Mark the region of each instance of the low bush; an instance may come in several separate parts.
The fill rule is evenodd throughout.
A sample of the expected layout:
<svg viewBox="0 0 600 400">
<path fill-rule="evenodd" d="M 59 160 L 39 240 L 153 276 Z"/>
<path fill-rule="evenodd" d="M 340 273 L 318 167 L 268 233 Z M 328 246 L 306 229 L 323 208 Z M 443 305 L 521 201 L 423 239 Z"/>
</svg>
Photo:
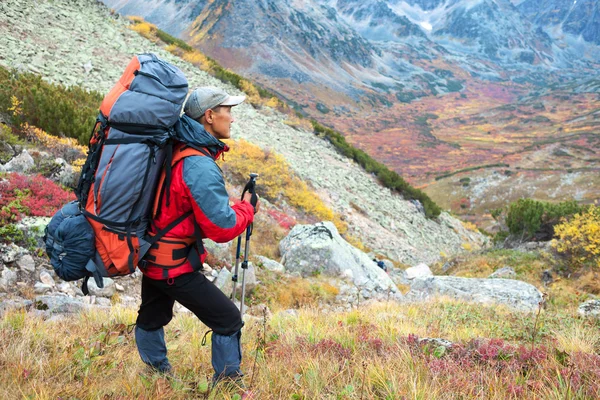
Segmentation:
<svg viewBox="0 0 600 400">
<path fill-rule="evenodd" d="M 66 191 L 52 181 L 39 175 L 28 176 L 16 173 L 5 174 L 0 181 L 0 228 L 19 221 L 25 216 L 51 216 L 67 202 L 75 199 L 75 195 L 71 192 Z"/>
<path fill-rule="evenodd" d="M 529 240 L 548 241 L 554 236 L 554 226 L 560 222 L 561 218 L 568 217 L 583 211 L 585 207 L 580 205 L 574 201 L 569 201 L 557 203 L 544 202 L 531 199 L 519 199 L 518 201 L 510 204 L 506 216 L 506 223 L 509 233 L 515 237 L 521 236 L 523 240 Z"/>
<path fill-rule="evenodd" d="M 59 137 L 67 137 L 76 139 L 82 144 L 86 145 L 95 122 L 102 97 L 100 93 L 87 91 L 77 86 L 66 87 L 49 83 L 43 80 L 41 76 L 30 73 L 22 73 L 8 70 L 0 66 L 0 112 L 10 114 L 12 125 L 19 127 L 26 123 L 33 125 L 47 132 Z"/>
<path fill-rule="evenodd" d="M 554 227 L 555 233 L 557 240 L 552 244 L 558 253 L 563 255 L 567 261 L 568 265 L 572 268 L 591 267 L 600 268 L 600 207 L 593 205 L 583 211 L 576 214 L 571 218 L 567 220 L 565 219 Z"/>
</svg>

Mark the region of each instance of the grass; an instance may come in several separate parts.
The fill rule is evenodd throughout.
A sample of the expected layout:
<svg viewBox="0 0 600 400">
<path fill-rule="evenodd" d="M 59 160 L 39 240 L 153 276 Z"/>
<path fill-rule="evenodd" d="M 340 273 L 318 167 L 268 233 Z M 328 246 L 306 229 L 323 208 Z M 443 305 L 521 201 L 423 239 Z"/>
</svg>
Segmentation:
<svg viewBox="0 0 600 400">
<path fill-rule="evenodd" d="M 535 347 L 530 348 L 534 315 L 515 313 L 501 307 L 487 307 L 441 301 L 424 304 L 377 303 L 342 313 L 327 313 L 314 308 L 300 308 L 296 317 L 280 311 L 265 321 L 259 317 L 248 317 L 242 338 L 244 353 L 243 368 L 246 372 L 246 382 L 260 399 L 396 399 L 402 398 L 429 399 L 464 398 L 515 399 L 540 398 L 580 399 L 597 398 L 600 394 L 600 346 L 599 323 L 578 318 L 574 310 L 542 311 Z M 45 320 L 35 313 L 7 312 L 0 321 L 0 397 L 4 399 L 39 398 L 75 398 L 82 399 L 113 398 L 180 399 L 188 398 L 237 399 L 236 391 L 219 387 L 208 394 L 208 380 L 211 373 L 210 346 L 200 346 L 205 327 L 194 317 L 182 314 L 176 316 L 166 329 L 169 354 L 177 379 L 170 382 L 159 376 L 146 374 L 136 350 L 133 336 L 126 327 L 136 319 L 135 310 L 114 307 L 109 311 L 92 311 L 55 320 Z M 449 350 L 430 344 L 420 344 L 420 337 L 439 337 L 451 340 L 454 344 Z"/>
</svg>

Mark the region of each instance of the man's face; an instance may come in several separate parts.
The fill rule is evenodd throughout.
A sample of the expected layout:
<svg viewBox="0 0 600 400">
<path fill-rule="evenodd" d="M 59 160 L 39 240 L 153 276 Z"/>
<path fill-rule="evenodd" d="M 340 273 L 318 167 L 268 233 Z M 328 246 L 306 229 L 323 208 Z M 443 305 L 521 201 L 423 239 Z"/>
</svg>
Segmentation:
<svg viewBox="0 0 600 400">
<path fill-rule="evenodd" d="M 207 119 L 208 121 L 212 120 L 211 127 L 213 136 L 220 140 L 223 139 L 229 139 L 231 135 L 230 130 L 231 125 L 234 121 L 231 111 L 232 107 L 230 106 L 220 106 L 213 110 L 209 110 L 211 116 Z"/>
</svg>

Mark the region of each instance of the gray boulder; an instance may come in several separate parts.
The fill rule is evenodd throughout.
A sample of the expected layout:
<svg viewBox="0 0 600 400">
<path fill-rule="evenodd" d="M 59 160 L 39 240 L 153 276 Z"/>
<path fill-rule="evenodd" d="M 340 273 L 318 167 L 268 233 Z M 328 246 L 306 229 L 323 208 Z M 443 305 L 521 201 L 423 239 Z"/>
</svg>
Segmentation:
<svg viewBox="0 0 600 400">
<path fill-rule="evenodd" d="M 388 297 L 390 292 L 397 297 L 401 295 L 394 283 L 387 274 L 374 263 L 370 257 L 345 241 L 339 234 L 332 222 L 323 222 L 313 225 L 296 225 L 280 243 L 279 248 L 282 255 L 282 263 L 288 272 L 299 272 L 303 277 L 321 273 L 331 276 L 340 276 L 350 278 L 354 284 L 364 292 L 365 298 L 380 297 Z"/>
<path fill-rule="evenodd" d="M 39 277 L 40 281 L 44 284 L 50 286 L 48 287 L 53 287 L 55 286 L 55 282 L 50 272 L 44 269 L 40 272 Z"/>
<path fill-rule="evenodd" d="M 4 263 L 8 264 L 14 262 L 24 254 L 28 254 L 27 250 L 18 246 L 13 243 L 7 244 L 0 243 L 0 260 Z"/>
<path fill-rule="evenodd" d="M 99 288 L 96 284 L 95 279 L 88 279 L 88 287 L 90 295 L 109 298 L 115 294 L 116 290 L 116 286 L 114 280 L 110 278 L 103 278 L 103 282 L 104 288 Z"/>
<path fill-rule="evenodd" d="M 396 285 L 400 284 L 401 285 L 408 285 L 410 284 L 410 280 L 408 279 L 406 271 L 402 269 L 398 268 L 394 268 L 390 270 L 388 270 L 389 275 L 392 280 Z"/>
<path fill-rule="evenodd" d="M 277 272 L 281 272 L 281 273 L 285 272 L 285 267 L 281 264 L 279 262 L 275 261 L 263 256 L 257 256 L 256 258 L 258 262 L 258 264 L 262 265 L 264 268 L 270 271 Z"/>
<path fill-rule="evenodd" d="M 433 276 L 433 274 L 429 267 L 426 264 L 422 263 L 413 267 L 407 268 L 405 271 L 406 275 L 406 279 L 410 280 L 421 277 Z"/>
<path fill-rule="evenodd" d="M 32 256 L 28 254 L 24 255 L 16 261 L 17 266 L 21 269 L 21 271 L 28 273 L 32 273 L 35 272 L 35 262 Z"/>
<path fill-rule="evenodd" d="M 76 313 L 89 308 L 89 305 L 78 299 L 67 296 L 63 294 L 58 294 L 54 295 L 44 295 L 35 297 L 34 307 L 39 310 L 47 311 L 50 313 Z"/>
<path fill-rule="evenodd" d="M 499 269 L 493 272 L 488 278 L 493 279 L 500 278 L 504 278 L 508 279 L 515 278 L 517 275 L 514 269 L 510 267 L 506 266 L 504 267 Z"/>
<path fill-rule="evenodd" d="M 36 241 L 38 247 L 44 247 L 45 245 L 43 240 L 45 228 L 49 223 L 51 219 L 50 217 L 26 217 L 19 221 L 16 225 L 17 228 L 23 231 L 26 237 L 32 239 Z"/>
<path fill-rule="evenodd" d="M 28 171 L 33 168 L 35 164 L 34 160 L 31 156 L 27 151 L 28 150 L 23 150 L 20 154 L 11 159 L 8 163 L 5 164 L 3 168 L 5 172 L 14 172 L 23 173 Z"/>
<path fill-rule="evenodd" d="M 74 172 L 73 167 L 62 158 L 57 158 L 53 161 L 60 167 L 52 174 L 51 179 L 65 186 L 72 186 L 76 183 L 75 179 L 77 174 Z"/>
<path fill-rule="evenodd" d="M 581 304 L 578 309 L 578 313 L 584 317 L 600 318 L 600 300 L 589 300 Z"/>
<path fill-rule="evenodd" d="M 30 300 L 18 299 L 11 299 L 9 300 L 5 300 L 0 302 L 0 319 L 7 311 L 18 310 L 25 310 L 29 308 L 34 303 Z"/>
<path fill-rule="evenodd" d="M 7 268 L 5 267 L 0 276 L 0 290 L 7 291 L 11 290 L 16 284 L 18 276 L 16 271 L 11 270 L 13 269 Z"/>
<path fill-rule="evenodd" d="M 411 285 L 411 289 L 406 298 L 413 301 L 425 300 L 437 296 L 444 296 L 465 301 L 486 304 L 502 304 L 521 311 L 534 311 L 538 309 L 539 304 L 542 300 L 542 293 L 534 286 L 518 280 L 498 279 L 465 278 L 446 276 L 433 276 L 429 277 L 415 278 Z"/>
<path fill-rule="evenodd" d="M 45 294 L 51 291 L 53 287 L 53 286 L 50 285 L 42 282 L 36 282 L 34 286 L 34 293 L 39 294 Z"/>
</svg>

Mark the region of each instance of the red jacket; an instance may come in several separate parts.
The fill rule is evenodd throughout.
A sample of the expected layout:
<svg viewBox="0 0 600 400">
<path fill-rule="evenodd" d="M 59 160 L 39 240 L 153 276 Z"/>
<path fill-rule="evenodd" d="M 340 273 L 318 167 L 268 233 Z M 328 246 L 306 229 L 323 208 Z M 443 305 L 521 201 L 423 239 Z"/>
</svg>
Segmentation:
<svg viewBox="0 0 600 400">
<path fill-rule="evenodd" d="M 202 238 L 207 238 L 219 243 L 228 242 L 242 234 L 254 218 L 254 208 L 249 202 L 243 201 L 231 206 L 220 168 L 216 165 L 215 161 L 223 151 L 228 151 L 227 146 L 211 136 L 207 140 L 212 139 L 219 143 L 209 143 L 207 147 L 213 156 L 190 156 L 175 164 L 172 171 L 170 187 L 165 189 L 169 191 L 169 202 L 167 206 L 166 195 L 162 196 L 157 215 L 152 224 L 151 234 L 164 228 L 190 210 L 194 212 L 167 233 L 161 240 L 185 240 L 194 241 L 195 221 L 200 229 Z M 193 267 L 188 260 L 182 261 L 182 265 L 166 270 L 153 264 L 148 260 L 142 271 L 147 277 L 158 280 L 176 277 L 193 271 Z M 206 251 L 199 256 L 202 263 L 206 257 Z"/>
</svg>

